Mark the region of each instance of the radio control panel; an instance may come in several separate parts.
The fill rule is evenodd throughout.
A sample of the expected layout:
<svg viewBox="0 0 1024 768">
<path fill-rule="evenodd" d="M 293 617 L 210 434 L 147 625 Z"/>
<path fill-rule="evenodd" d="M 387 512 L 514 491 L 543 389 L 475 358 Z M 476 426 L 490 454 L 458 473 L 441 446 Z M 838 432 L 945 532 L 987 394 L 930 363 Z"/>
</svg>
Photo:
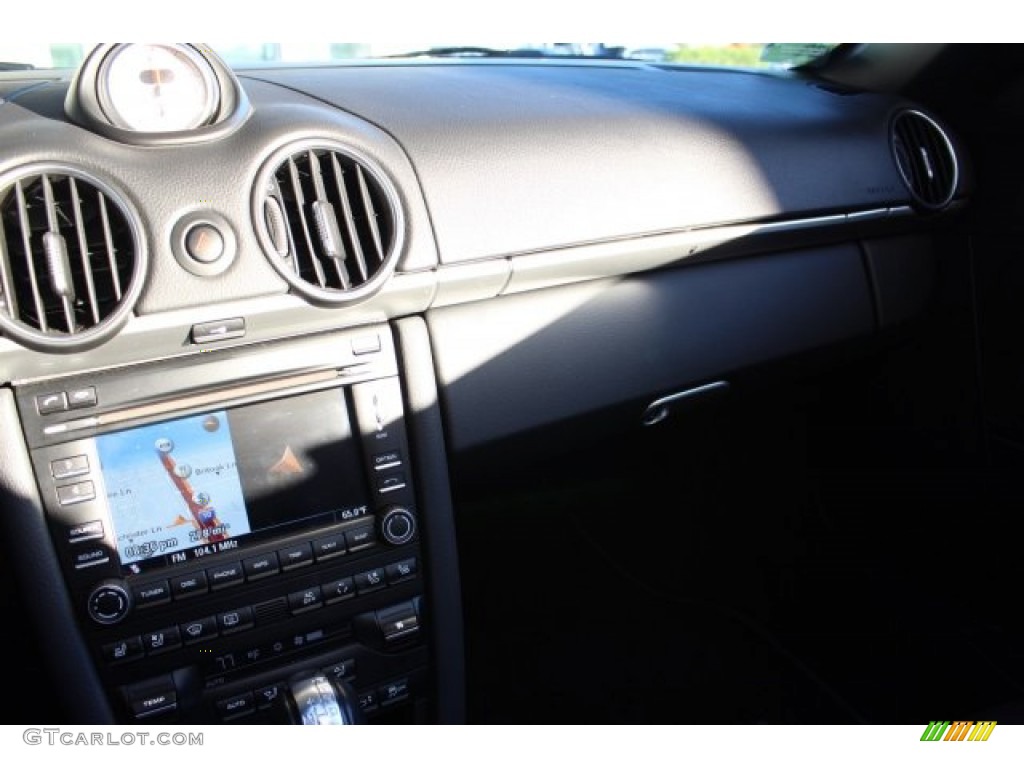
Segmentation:
<svg viewBox="0 0 1024 768">
<path fill-rule="evenodd" d="M 431 697 L 419 517 L 401 388 L 389 329 L 380 326 L 373 346 L 358 339 L 369 332 L 335 334 L 334 344 L 313 343 L 304 357 L 289 343 L 284 358 L 271 348 L 232 351 L 233 360 L 203 361 L 198 372 L 167 362 L 121 378 L 115 372 L 20 387 L 18 397 L 40 491 L 71 599 L 112 702 L 125 722 L 298 722 L 304 715 L 293 691 L 339 696 L 357 719 L 414 722 L 427 716 Z M 154 392 L 140 392 L 139 380 L 153 382 Z M 175 389 L 187 370 L 192 387 Z"/>
</svg>

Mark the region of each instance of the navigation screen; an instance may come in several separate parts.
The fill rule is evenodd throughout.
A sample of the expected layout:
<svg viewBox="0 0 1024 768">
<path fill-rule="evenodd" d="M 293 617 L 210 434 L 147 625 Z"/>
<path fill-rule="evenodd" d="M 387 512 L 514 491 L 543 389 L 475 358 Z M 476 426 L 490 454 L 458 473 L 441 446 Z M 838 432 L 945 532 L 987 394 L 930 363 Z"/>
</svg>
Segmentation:
<svg viewBox="0 0 1024 768">
<path fill-rule="evenodd" d="M 358 451 L 352 437 L 343 390 L 335 389 L 228 410 L 220 410 L 99 436 L 95 438 L 118 555 L 125 570 L 131 572 L 177 563 L 238 547 L 241 539 L 255 539 L 290 528 L 325 524 L 367 514 L 366 494 Z"/>
</svg>

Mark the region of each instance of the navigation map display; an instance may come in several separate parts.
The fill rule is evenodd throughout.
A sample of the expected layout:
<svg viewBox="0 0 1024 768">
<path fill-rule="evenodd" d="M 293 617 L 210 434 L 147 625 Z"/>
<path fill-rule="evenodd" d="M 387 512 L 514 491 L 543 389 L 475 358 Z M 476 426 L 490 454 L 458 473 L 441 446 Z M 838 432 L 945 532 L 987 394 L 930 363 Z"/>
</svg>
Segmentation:
<svg viewBox="0 0 1024 768">
<path fill-rule="evenodd" d="M 368 514 L 368 502 L 358 449 L 353 439 L 343 390 L 334 389 L 227 410 L 218 410 L 95 437 L 118 556 L 125 572 L 139 572 L 240 547 L 242 543 L 303 526 L 325 525 Z"/>
<path fill-rule="evenodd" d="M 250 529 L 226 411 L 211 413 L 101 436 L 97 443 L 121 564 L 127 565 L 161 554 L 167 554 L 249 533 Z"/>
</svg>

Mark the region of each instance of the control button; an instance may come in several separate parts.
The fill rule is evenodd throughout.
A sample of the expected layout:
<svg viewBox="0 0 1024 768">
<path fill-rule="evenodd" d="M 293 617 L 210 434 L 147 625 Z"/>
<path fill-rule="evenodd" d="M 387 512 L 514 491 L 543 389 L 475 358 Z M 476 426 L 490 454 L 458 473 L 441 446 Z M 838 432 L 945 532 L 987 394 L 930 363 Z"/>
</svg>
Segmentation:
<svg viewBox="0 0 1024 768">
<path fill-rule="evenodd" d="M 350 577 L 346 578 L 340 579 L 322 585 L 322 591 L 326 604 L 330 605 L 355 596 L 355 587 L 354 580 Z"/>
<path fill-rule="evenodd" d="M 277 554 L 273 552 L 263 554 L 251 557 L 243 560 L 243 566 L 246 577 L 251 581 L 255 580 L 278 573 L 280 569 Z"/>
<path fill-rule="evenodd" d="M 192 342 L 197 344 L 211 343 L 236 338 L 244 337 L 246 330 L 244 318 L 233 318 L 225 320 L 196 324 L 192 326 L 191 333 Z"/>
<path fill-rule="evenodd" d="M 419 620 L 414 606 L 410 601 L 376 611 L 378 624 L 384 637 L 385 642 L 390 644 L 419 633 Z"/>
<path fill-rule="evenodd" d="M 416 520 L 409 510 L 403 507 L 393 507 L 386 512 L 381 520 L 381 531 L 384 538 L 388 543 L 396 546 L 408 543 L 414 536 L 416 532 Z"/>
<path fill-rule="evenodd" d="M 68 544 L 75 544 L 91 540 L 102 539 L 104 535 L 104 529 L 102 521 L 95 520 L 72 526 L 68 530 Z"/>
<path fill-rule="evenodd" d="M 38 395 L 34 398 L 38 414 L 43 415 L 65 411 L 69 408 L 66 394 L 62 392 Z"/>
<path fill-rule="evenodd" d="M 68 404 L 71 409 L 76 409 L 92 407 L 97 405 L 98 401 L 95 387 L 90 386 L 68 390 L 67 394 Z"/>
<path fill-rule="evenodd" d="M 215 262 L 225 253 L 225 243 L 224 238 L 220 231 L 212 225 L 204 222 L 197 224 L 189 229 L 184 240 L 185 250 L 191 258 L 203 264 L 210 264 Z"/>
<path fill-rule="evenodd" d="M 346 551 L 345 533 L 340 532 L 317 540 L 313 542 L 313 550 L 317 561 L 326 560 L 336 556 L 344 554 Z"/>
<path fill-rule="evenodd" d="M 401 389 L 397 378 L 393 377 L 354 385 L 351 390 L 360 432 L 368 443 L 376 448 L 369 453 L 379 452 L 387 448 L 396 448 L 402 430 L 403 412 Z"/>
<path fill-rule="evenodd" d="M 349 552 L 353 552 L 371 547 L 376 543 L 376 532 L 372 526 L 361 526 L 352 529 L 346 532 L 346 540 Z"/>
<path fill-rule="evenodd" d="M 131 606 L 131 600 L 127 590 L 122 584 L 109 582 L 98 585 L 91 593 L 87 605 L 87 610 L 92 619 L 98 623 L 106 625 L 114 624 L 122 620 L 129 613 Z"/>
<path fill-rule="evenodd" d="M 321 671 L 328 679 L 350 681 L 355 677 L 356 671 L 356 660 L 353 658 L 348 658 L 323 667 Z"/>
<path fill-rule="evenodd" d="M 191 645 L 208 640 L 218 635 L 218 629 L 216 617 L 212 616 L 207 616 L 193 621 L 182 623 L 180 627 L 181 636 L 186 645 Z"/>
<path fill-rule="evenodd" d="M 227 720 L 231 720 L 251 714 L 256 710 L 254 695 L 250 690 L 231 697 L 219 700 L 215 704 L 222 719 Z"/>
<path fill-rule="evenodd" d="M 218 626 L 223 634 L 230 634 L 252 628 L 254 623 L 253 618 L 253 613 L 251 607 L 243 607 L 230 611 L 221 613 L 217 617 Z"/>
<path fill-rule="evenodd" d="M 67 506 L 89 501 L 95 499 L 95 487 L 93 481 L 80 481 L 80 482 L 64 486 L 59 486 L 56 488 L 58 503 L 63 506 Z"/>
<path fill-rule="evenodd" d="M 371 335 L 365 335 L 354 338 L 351 342 L 351 348 L 354 355 L 365 355 L 380 352 L 381 346 L 379 335 L 373 334 Z"/>
<path fill-rule="evenodd" d="M 125 638 L 112 643 L 105 644 L 102 649 L 104 658 L 110 663 L 120 663 L 134 660 L 142 657 L 144 652 L 142 640 L 138 635 L 133 637 Z"/>
<path fill-rule="evenodd" d="M 244 579 L 242 567 L 240 562 L 236 561 L 234 562 L 226 563 L 213 568 L 208 568 L 206 572 L 208 577 L 210 588 L 216 590 L 242 583 Z"/>
<path fill-rule="evenodd" d="M 168 674 L 126 689 L 125 694 L 129 709 L 137 720 L 173 711 L 177 708 L 177 694 L 172 677 Z"/>
<path fill-rule="evenodd" d="M 181 647 L 181 636 L 177 626 L 172 626 L 148 633 L 142 635 L 142 641 L 147 655 L 155 655 L 171 651 Z"/>
<path fill-rule="evenodd" d="M 373 470 L 380 472 L 395 468 L 402 465 L 402 457 L 400 452 L 396 450 L 392 450 L 383 453 L 377 454 L 372 457 Z"/>
<path fill-rule="evenodd" d="M 90 468 L 87 457 L 84 454 L 65 458 L 63 458 L 51 461 L 50 466 L 51 474 L 54 479 L 59 480 L 67 479 L 83 475 L 88 473 Z"/>
<path fill-rule="evenodd" d="M 405 475 L 400 473 L 379 478 L 377 482 L 377 489 L 379 494 L 389 494 L 400 490 L 406 488 Z"/>
<path fill-rule="evenodd" d="M 376 691 L 369 691 L 357 694 L 358 702 L 359 706 L 364 713 L 372 712 L 378 709 L 378 699 Z"/>
<path fill-rule="evenodd" d="M 402 679 L 386 685 L 379 688 L 379 698 L 381 706 L 385 707 L 406 700 L 409 696 L 409 684 L 408 679 Z"/>
<path fill-rule="evenodd" d="M 256 705 L 259 710 L 265 710 L 284 705 L 284 683 L 275 683 L 258 689 L 254 693 L 254 698 Z"/>
<path fill-rule="evenodd" d="M 172 593 L 175 599 L 180 599 L 195 595 L 207 593 L 208 587 L 208 580 L 205 571 L 198 571 L 177 576 L 171 579 L 171 587 Z"/>
<path fill-rule="evenodd" d="M 409 558 L 389 565 L 385 568 L 387 579 L 389 584 L 396 584 L 414 578 L 417 572 L 417 563 L 416 558 Z"/>
<path fill-rule="evenodd" d="M 76 570 L 82 570 L 111 562 L 107 549 L 102 546 L 92 546 L 85 548 L 80 548 L 72 552 L 72 561 Z"/>
<path fill-rule="evenodd" d="M 141 585 L 137 585 L 133 587 L 133 595 L 137 606 L 142 607 L 165 603 L 171 601 L 171 592 L 169 582 L 165 580 L 164 581 L 149 583 Z"/>
<path fill-rule="evenodd" d="M 290 593 L 288 597 L 289 608 L 293 614 L 297 614 L 320 608 L 322 604 L 321 588 L 317 586 Z"/>
<path fill-rule="evenodd" d="M 357 574 L 354 578 L 357 589 L 360 594 L 364 594 L 379 590 L 386 586 L 384 568 L 376 568 L 369 571 Z"/>
<path fill-rule="evenodd" d="M 312 548 L 310 542 L 304 542 L 290 547 L 278 550 L 278 555 L 281 562 L 282 569 L 286 571 L 311 564 L 313 560 Z"/>
</svg>

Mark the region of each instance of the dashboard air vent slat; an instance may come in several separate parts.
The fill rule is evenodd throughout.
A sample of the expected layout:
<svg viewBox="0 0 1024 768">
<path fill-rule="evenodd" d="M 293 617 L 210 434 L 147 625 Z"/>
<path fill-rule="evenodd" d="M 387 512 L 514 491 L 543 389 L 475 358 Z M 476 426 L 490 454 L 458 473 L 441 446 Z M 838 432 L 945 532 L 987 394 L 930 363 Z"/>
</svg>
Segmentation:
<svg viewBox="0 0 1024 768">
<path fill-rule="evenodd" d="M 916 110 L 905 110 L 894 119 L 892 129 L 892 143 L 894 155 L 901 174 L 916 203 L 922 207 L 934 210 L 942 208 L 951 202 L 956 193 L 959 180 L 959 172 L 955 151 L 949 138 L 936 122 L 926 115 Z"/>
<path fill-rule="evenodd" d="M 79 252 L 82 262 L 82 272 L 85 280 L 86 290 L 90 312 L 90 317 L 94 325 L 99 324 L 101 317 L 96 294 L 96 288 L 93 276 L 92 264 L 87 242 L 87 237 L 82 214 L 82 207 L 76 180 L 71 176 L 69 179 L 76 236 Z"/>
<path fill-rule="evenodd" d="M 140 290 L 146 255 L 135 217 L 111 188 L 86 174 L 64 166 L 40 164 L 0 175 L 0 332 L 28 346 L 49 351 L 73 351 L 108 339 L 126 318 Z"/>
<path fill-rule="evenodd" d="M 309 141 L 279 151 L 263 168 L 253 205 L 257 231 L 273 264 L 298 293 L 321 303 L 340 304 L 362 299 L 379 289 L 395 266 L 402 238 L 402 214 L 394 191 L 386 176 L 356 152 L 330 142 Z"/>
<path fill-rule="evenodd" d="M 338 198 L 341 203 L 346 229 L 350 232 L 356 232 L 356 227 L 351 202 L 343 181 L 343 172 L 336 156 L 332 154 L 331 158 Z M 361 280 L 366 281 L 369 276 L 366 259 L 362 249 L 362 245 L 359 238 L 352 238 L 353 252 Z"/>
</svg>

